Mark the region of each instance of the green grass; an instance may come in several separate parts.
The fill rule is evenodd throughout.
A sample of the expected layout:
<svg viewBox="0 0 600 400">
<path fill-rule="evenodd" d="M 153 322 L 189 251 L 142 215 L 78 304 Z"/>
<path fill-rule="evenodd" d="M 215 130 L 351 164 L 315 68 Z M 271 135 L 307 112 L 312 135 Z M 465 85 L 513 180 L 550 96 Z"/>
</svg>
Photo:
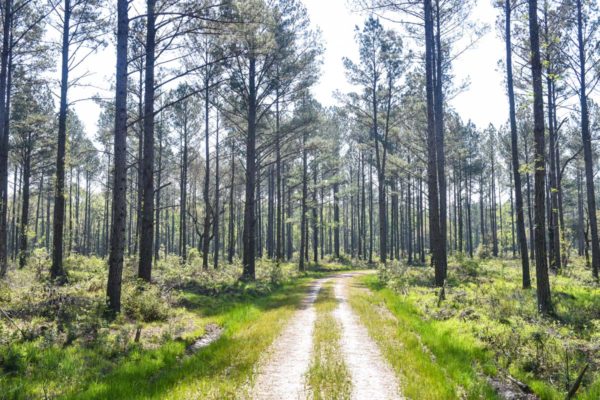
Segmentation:
<svg viewBox="0 0 600 400">
<path fill-rule="evenodd" d="M 169 343 L 157 351 L 134 355 L 131 360 L 121 365 L 102 380 L 92 384 L 82 393 L 71 396 L 78 399 L 106 399 L 125 398 L 129 399 L 164 398 L 182 399 L 195 398 L 210 399 L 235 398 L 245 387 L 251 377 L 253 369 L 261 354 L 271 343 L 279 333 L 284 324 L 295 310 L 306 290 L 306 279 L 287 285 L 267 296 L 253 299 L 241 299 L 234 302 L 229 300 L 218 305 L 214 299 L 208 302 L 217 309 L 210 310 L 212 320 L 225 328 L 225 333 L 219 340 L 207 348 L 192 356 L 184 356 L 184 345 L 180 343 Z M 187 299 L 193 304 L 204 304 L 205 300 L 201 296 L 189 294 Z M 201 305 L 197 312 L 203 312 Z"/>
<path fill-rule="evenodd" d="M 519 261 L 506 259 L 469 260 L 463 257 L 450 258 L 446 300 L 438 305 L 439 289 L 432 286 L 433 278 L 431 268 L 396 266 L 379 271 L 380 281 L 369 282 L 370 286 L 386 299 L 381 301 L 388 306 L 396 316 L 403 314 L 413 315 L 435 332 L 446 333 L 450 341 L 459 342 L 465 338 L 485 350 L 483 359 L 476 357 L 482 371 L 497 369 L 499 381 L 508 374 L 530 386 L 540 398 L 546 400 L 563 399 L 585 364 L 591 365 L 578 392 L 579 399 L 600 399 L 600 355 L 596 350 L 600 344 L 600 289 L 581 259 L 573 259 L 568 268 L 550 276 L 553 302 L 556 314 L 550 318 L 538 315 L 536 303 L 535 279 L 530 290 L 521 289 L 521 271 Z M 428 344 L 428 348 L 435 354 L 435 346 Z M 385 283 L 387 289 L 375 285 Z M 535 276 L 533 265 L 530 273 Z M 452 358 L 459 359 L 460 355 L 456 354 Z M 399 313 L 404 306 L 405 312 Z"/>
<path fill-rule="evenodd" d="M 276 267 L 274 263 L 262 261 L 257 262 L 257 282 L 242 283 L 238 281 L 240 265 L 223 265 L 219 271 L 203 271 L 195 264 L 180 265 L 176 258 L 161 259 L 155 267 L 155 284 L 140 290 L 135 280 L 135 264 L 127 261 L 124 282 L 124 314 L 115 321 L 108 321 L 103 312 L 106 266 L 103 260 L 76 256 L 67 261 L 70 282 L 63 287 L 53 287 L 32 268 L 11 271 L 7 280 L 0 282 L 0 307 L 9 311 L 21 332 L 5 319 L 0 318 L 0 399 L 61 398 L 77 399 L 216 398 L 237 398 L 247 390 L 256 363 L 300 304 L 308 285 L 314 278 L 328 275 L 327 271 L 298 274 L 294 263 L 283 263 Z M 217 324 L 225 329 L 221 338 L 211 345 L 192 355 L 187 353 L 186 348 L 203 334 L 206 324 Z M 143 328 L 140 343 L 133 343 L 137 326 Z"/>
<path fill-rule="evenodd" d="M 317 314 L 313 336 L 313 354 L 311 364 L 307 376 L 307 380 L 313 400 L 327 399 L 349 399 L 351 394 L 351 380 L 348 369 L 344 362 L 340 348 L 341 327 L 332 313 L 338 305 L 333 293 L 333 282 L 328 282 L 323 285 L 315 302 L 315 307 Z"/>
<path fill-rule="evenodd" d="M 355 280 L 350 292 L 350 304 L 368 330 L 370 335 L 379 345 L 385 357 L 399 376 L 401 388 L 404 395 L 413 399 L 454 399 L 458 398 L 477 399 L 493 399 L 497 396 L 483 377 L 484 373 L 495 374 L 494 368 L 485 349 L 478 342 L 468 335 L 462 334 L 455 324 L 445 322 L 425 321 L 411 303 L 406 301 L 391 290 L 380 285 L 377 277 L 371 275 Z"/>
</svg>

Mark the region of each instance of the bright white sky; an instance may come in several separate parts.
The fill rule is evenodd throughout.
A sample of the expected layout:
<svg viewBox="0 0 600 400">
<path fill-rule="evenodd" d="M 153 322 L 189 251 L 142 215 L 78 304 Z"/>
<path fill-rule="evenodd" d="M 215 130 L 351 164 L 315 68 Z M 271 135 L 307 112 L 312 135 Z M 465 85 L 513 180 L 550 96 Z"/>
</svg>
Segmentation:
<svg viewBox="0 0 600 400">
<path fill-rule="evenodd" d="M 497 63 L 504 56 L 504 46 L 495 29 L 494 23 L 498 13 L 491 4 L 493 0 L 478 0 L 478 4 L 472 16 L 474 20 L 490 25 L 492 29 L 470 50 L 462 55 L 452 64 L 457 82 L 470 80 L 470 87 L 451 101 L 452 107 L 456 109 L 464 121 L 471 120 L 480 128 L 484 128 L 490 123 L 497 125 L 504 123 L 508 117 L 507 102 L 503 82 L 503 75 L 498 69 Z M 332 93 L 337 90 L 343 92 L 351 90 L 345 78 L 342 57 L 357 58 L 357 46 L 354 41 L 354 27 L 363 23 L 365 16 L 353 12 L 347 7 L 346 0 L 303 0 L 307 7 L 313 24 L 321 29 L 325 45 L 324 61 L 320 80 L 314 90 L 315 97 L 324 105 L 332 105 L 336 103 Z M 111 46 L 101 53 L 91 58 L 87 64 L 95 74 L 91 79 L 107 83 L 111 81 L 115 63 L 114 48 Z M 83 121 L 90 136 L 96 136 L 96 124 L 100 110 L 96 104 L 90 101 L 81 101 L 73 105 L 78 114 Z M 70 94 L 70 101 L 90 96 L 90 88 L 80 89 L 74 88 Z M 101 95 L 113 96 L 109 91 Z M 394 24 L 387 24 L 389 28 Z"/>
<path fill-rule="evenodd" d="M 489 25 L 492 29 L 470 50 L 455 61 L 453 66 L 457 82 L 468 80 L 471 82 L 469 89 L 456 97 L 451 103 L 465 121 L 470 119 L 480 128 L 486 127 L 490 122 L 496 125 L 504 123 L 508 117 L 507 101 L 503 84 L 503 74 L 498 71 L 497 64 L 504 54 L 504 44 L 495 31 L 494 25 L 498 12 L 492 5 L 492 0 L 478 0 L 478 4 L 472 15 L 473 20 Z M 362 26 L 365 16 L 353 12 L 346 6 L 346 0 L 303 0 L 309 11 L 312 23 L 321 29 L 326 45 L 323 69 L 320 82 L 315 89 L 316 98 L 325 105 L 336 104 L 331 92 L 338 90 L 348 90 L 342 60 L 344 56 L 356 59 L 358 57 L 357 46 L 354 41 L 354 29 L 356 25 Z M 394 28 L 393 23 L 386 23 L 387 27 Z"/>
</svg>

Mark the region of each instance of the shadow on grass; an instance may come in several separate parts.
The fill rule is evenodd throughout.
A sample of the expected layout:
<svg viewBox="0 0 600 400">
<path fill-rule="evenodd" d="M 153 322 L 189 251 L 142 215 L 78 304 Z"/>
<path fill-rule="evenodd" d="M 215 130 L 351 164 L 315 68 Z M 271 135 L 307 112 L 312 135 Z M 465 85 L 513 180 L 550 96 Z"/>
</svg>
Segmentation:
<svg viewBox="0 0 600 400">
<path fill-rule="evenodd" d="M 213 298 L 192 292 L 184 292 L 186 307 L 194 312 L 217 321 L 225 330 L 223 336 L 212 344 L 192 356 L 185 356 L 185 343 L 172 341 L 155 350 L 141 350 L 132 353 L 109 373 L 90 385 L 82 392 L 70 397 L 76 399 L 113 399 L 184 398 L 172 394 L 187 387 L 195 394 L 206 390 L 215 398 L 236 398 L 238 389 L 245 384 L 261 352 L 271 342 L 267 335 L 273 335 L 269 325 L 277 322 L 277 317 L 273 322 L 269 319 L 262 321 L 261 316 L 267 311 L 284 308 L 294 311 L 302 307 L 302 300 L 306 295 L 309 284 L 307 280 L 282 285 L 270 293 L 261 294 L 229 293 Z M 199 394 L 196 398 L 207 398 Z"/>
<path fill-rule="evenodd" d="M 372 305 L 382 302 L 394 318 L 394 323 L 381 321 L 398 327 L 393 340 L 398 341 L 403 345 L 389 347 L 388 351 L 400 351 L 404 354 L 388 354 L 388 358 L 396 359 L 404 357 L 409 365 L 410 373 L 426 380 L 435 387 L 435 392 L 442 398 L 452 398 L 462 391 L 465 398 L 479 398 L 494 399 L 498 398 L 481 373 L 492 376 L 496 373 L 491 354 L 471 337 L 456 330 L 456 326 L 446 321 L 424 320 L 416 308 L 410 303 L 383 286 L 376 277 L 367 277 L 354 282 L 353 287 L 361 290 L 370 289 L 370 293 L 366 295 Z M 413 399 L 425 394 L 419 384 L 415 386 L 411 383 L 406 389 Z"/>
</svg>

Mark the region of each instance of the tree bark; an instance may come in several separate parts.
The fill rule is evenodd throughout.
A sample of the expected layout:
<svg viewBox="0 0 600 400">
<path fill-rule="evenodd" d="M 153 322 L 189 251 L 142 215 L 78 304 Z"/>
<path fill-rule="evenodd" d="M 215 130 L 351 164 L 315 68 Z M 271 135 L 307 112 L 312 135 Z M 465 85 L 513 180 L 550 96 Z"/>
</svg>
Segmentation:
<svg viewBox="0 0 600 400">
<path fill-rule="evenodd" d="M 205 105 L 204 109 L 205 115 L 205 172 L 204 182 L 203 197 L 205 207 L 205 211 L 203 231 L 202 255 L 203 259 L 202 268 L 206 270 L 208 267 L 208 259 L 211 236 L 210 235 L 211 221 L 214 219 L 213 214 L 217 212 L 210 206 L 209 190 L 210 186 L 210 157 L 209 138 L 210 134 L 209 115 L 209 81 L 208 74 L 204 82 L 205 86 Z"/>
<path fill-rule="evenodd" d="M 511 135 L 511 145 L 512 171 L 514 183 L 516 218 L 516 228 L 521 258 L 522 274 L 522 287 L 526 289 L 531 287 L 527 241 L 525 230 L 524 213 L 522 188 L 518 150 L 518 135 L 516 117 L 516 111 L 513 78 L 512 60 L 511 17 L 512 13 L 511 0 L 505 0 L 505 22 L 506 52 L 507 86 L 509 102 L 509 111 Z"/>
<path fill-rule="evenodd" d="M 69 69 L 69 59 L 70 27 L 71 9 L 70 0 L 64 0 L 64 6 L 62 48 L 61 84 L 60 95 L 60 104 L 58 122 L 57 157 L 56 166 L 56 177 L 55 196 L 53 226 L 53 243 L 51 273 L 51 279 L 61 281 L 67 277 L 63 267 L 63 240 L 65 205 L 65 195 L 64 191 L 65 169 L 66 125 L 68 107 L 67 100 Z"/>
<path fill-rule="evenodd" d="M 230 149 L 231 153 L 231 178 L 230 182 L 229 203 L 229 238 L 228 261 L 230 264 L 233 262 L 233 258 L 235 250 L 235 214 L 234 199 L 235 177 L 235 149 L 233 140 L 232 140 Z"/>
<path fill-rule="evenodd" d="M 160 258 L 161 237 L 161 225 L 160 221 L 161 211 L 161 195 L 163 159 L 163 138 L 162 117 L 158 132 L 158 145 L 157 180 L 157 189 L 155 195 L 155 219 L 154 252 L 154 259 L 157 260 Z"/>
<path fill-rule="evenodd" d="M 589 122 L 588 99 L 587 101 L 586 66 L 585 45 L 583 37 L 583 23 L 582 0 L 577 0 L 578 43 L 579 51 L 579 75 L 580 87 L 579 94 L 581 113 L 581 131 L 584 153 L 584 158 L 586 182 L 586 188 L 588 215 L 591 235 L 592 263 L 592 271 L 594 279 L 599 279 L 600 263 L 600 245 L 598 235 L 596 208 L 593 159 Z"/>
<path fill-rule="evenodd" d="M 215 195 L 214 210 L 213 233 L 214 244 L 213 263 L 213 268 L 216 269 L 218 268 L 220 249 L 219 218 L 221 214 L 220 209 L 220 173 L 219 164 L 220 160 L 219 127 L 219 117 L 217 112 L 216 120 L 215 143 Z"/>
<path fill-rule="evenodd" d="M 538 311 L 543 314 L 548 314 L 552 312 L 552 306 L 546 252 L 545 229 L 545 178 L 546 174 L 545 155 L 545 138 L 542 78 L 542 68 L 539 43 L 539 31 L 537 13 L 537 0 L 529 0 L 529 27 L 531 50 L 531 63 L 534 100 L 534 130 L 535 152 L 535 247 Z"/>
<path fill-rule="evenodd" d="M 255 227 L 256 223 L 255 214 L 255 195 L 256 173 L 256 129 L 257 107 L 256 70 L 256 59 L 251 55 L 249 62 L 248 102 L 247 119 L 246 162 L 245 202 L 244 207 L 243 247 L 243 271 L 242 280 L 251 281 L 255 280 L 255 253 L 256 249 L 255 236 L 256 232 Z"/>
<path fill-rule="evenodd" d="M 313 177 L 312 200 L 312 230 L 313 236 L 312 240 L 313 244 L 313 260 L 316 266 L 318 263 L 318 214 L 317 187 L 318 172 L 317 168 L 316 161 L 314 161 L 313 172 Z"/>
<path fill-rule="evenodd" d="M 433 84 L 435 89 L 434 99 L 435 143 L 437 174 L 439 205 L 439 233 L 437 234 L 439 242 L 439 246 L 437 250 L 439 254 L 435 257 L 436 261 L 436 266 L 445 281 L 447 274 L 447 203 L 445 165 L 444 123 L 443 74 L 442 62 L 443 50 L 441 44 L 440 8 L 439 4 L 439 0 L 436 0 L 436 11 L 435 16 L 436 26 L 435 45 L 432 38 L 431 42 L 433 57 L 436 65 L 432 65 L 432 75 L 436 77 Z M 433 25 L 431 28 L 431 34 L 433 37 Z"/>
<path fill-rule="evenodd" d="M 183 264 L 187 263 L 187 248 L 188 240 L 187 214 L 188 212 L 187 205 L 188 171 L 188 114 L 187 103 L 184 102 L 183 107 L 183 130 L 181 140 L 182 138 L 182 161 L 180 173 L 180 211 L 179 220 L 180 224 L 179 239 L 179 253 Z M 205 202 L 206 213 L 209 210 L 208 203 Z M 204 264 L 204 252 L 203 254 L 203 267 L 205 270 L 208 266 Z M 208 116 L 206 118 L 208 121 Z"/>
<path fill-rule="evenodd" d="M 307 168 L 307 151 L 306 147 L 307 137 L 307 132 L 304 128 L 302 139 L 302 187 L 301 210 L 301 219 L 300 236 L 301 240 L 300 245 L 299 268 L 300 271 L 305 271 L 305 256 L 307 245 L 307 226 L 306 215 L 307 207 L 306 203 L 307 199 L 307 185 L 308 181 Z"/>
<path fill-rule="evenodd" d="M 22 268 L 26 265 L 28 254 L 28 243 L 27 243 L 29 215 L 30 188 L 31 166 L 31 147 L 33 144 L 31 141 L 31 134 L 25 151 L 26 153 L 24 158 L 23 173 L 22 200 L 22 204 L 20 226 L 19 255 L 19 267 Z"/>
<path fill-rule="evenodd" d="M 127 189 L 127 84 L 128 67 L 127 69 L 129 23 L 128 10 L 129 0 L 118 0 L 117 7 L 117 46 L 115 107 L 114 156 L 112 218 L 112 223 L 110 241 L 109 267 L 107 289 L 108 306 L 111 311 L 116 313 L 120 312 L 121 304 L 121 290 L 127 211 L 126 193 Z"/>
<path fill-rule="evenodd" d="M 0 277 L 4 277 L 8 269 L 7 256 L 7 246 L 8 234 L 7 230 L 8 192 L 8 150 L 9 144 L 7 128 L 8 117 L 6 99 L 7 101 L 7 80 L 9 59 L 11 50 L 10 42 L 12 22 L 12 0 L 5 0 L 3 14 L 3 25 L 2 48 L 0 56 Z"/>
<path fill-rule="evenodd" d="M 435 115 L 434 94 L 434 59 L 433 55 L 434 47 L 433 17 L 431 0 L 424 0 L 426 61 L 427 120 L 428 174 L 428 186 L 430 245 L 432 252 L 432 260 L 435 270 L 435 284 L 440 287 L 444 286 L 445 276 L 445 272 L 442 247 L 445 243 L 441 236 L 439 199 L 438 174 L 437 163 Z"/>
<path fill-rule="evenodd" d="M 156 29 L 155 22 L 155 0 L 147 0 L 147 21 L 146 44 L 144 91 L 144 117 L 142 177 L 143 182 L 142 219 L 140 236 L 139 261 L 138 277 L 146 282 L 151 282 L 153 250 L 154 220 L 154 130 L 154 95 L 155 91 L 154 82 Z"/>
</svg>

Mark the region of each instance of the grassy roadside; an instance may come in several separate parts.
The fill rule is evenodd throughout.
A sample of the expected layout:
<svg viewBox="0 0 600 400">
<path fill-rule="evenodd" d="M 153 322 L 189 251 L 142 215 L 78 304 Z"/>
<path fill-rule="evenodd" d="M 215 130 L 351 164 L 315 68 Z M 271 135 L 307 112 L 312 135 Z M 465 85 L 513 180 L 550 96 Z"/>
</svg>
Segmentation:
<svg viewBox="0 0 600 400">
<path fill-rule="evenodd" d="M 124 313 L 115 321 L 106 320 L 103 316 L 105 265 L 102 260 L 79 257 L 71 265 L 69 285 L 54 287 L 39 279 L 31 269 L 18 270 L 0 284 L 0 307 L 10 313 L 13 322 L 0 319 L 0 399 L 63 398 L 81 399 L 154 398 L 186 399 L 191 398 L 238 398 L 250 381 L 254 366 L 260 355 L 272 342 L 298 306 L 312 280 L 329 274 L 341 266 L 335 263 L 323 263 L 319 271 L 299 274 L 294 263 L 285 263 L 276 268 L 274 263 L 260 262 L 257 282 L 246 284 L 237 281 L 239 265 L 225 266 L 218 271 L 204 272 L 192 264 L 183 266 L 176 260 L 161 260 L 157 267 L 156 283 L 140 291 L 133 280 L 134 271 L 127 269 L 124 293 Z M 188 347 L 203 334 L 208 323 L 224 328 L 220 340 L 194 354 L 189 354 Z M 138 329 L 142 332 L 139 342 L 134 338 Z"/>
<path fill-rule="evenodd" d="M 351 394 L 351 381 L 348 370 L 344 362 L 340 348 L 341 328 L 333 313 L 339 303 L 335 299 L 333 287 L 334 282 L 330 281 L 323 284 L 315 303 L 315 307 L 317 314 L 313 336 L 313 358 L 307 376 L 307 380 L 312 398 L 316 400 L 325 399 L 349 399 Z"/>
<path fill-rule="evenodd" d="M 92 384 L 83 392 L 72 396 L 73 399 L 113 399 L 117 398 L 138 399 L 152 399 L 157 398 L 184 399 L 195 398 L 212 399 L 235 398 L 242 391 L 252 375 L 253 368 L 260 356 L 278 335 L 285 324 L 297 308 L 307 289 L 307 285 L 311 278 L 303 278 L 283 286 L 265 297 L 253 298 L 243 298 L 237 301 L 219 305 L 219 300 L 211 299 L 212 307 L 217 310 L 221 307 L 226 308 L 207 319 L 225 328 L 223 336 L 213 344 L 194 355 L 185 356 L 185 345 L 181 343 L 171 342 L 156 350 L 133 353 L 130 358 L 101 380 Z M 188 294 L 186 297 L 192 310 L 196 304 L 199 313 L 206 299 L 196 294 Z"/>
<path fill-rule="evenodd" d="M 520 263 L 518 259 L 478 258 L 470 259 L 461 255 L 449 258 L 449 276 L 446 288 L 446 299 L 439 304 L 439 289 L 432 286 L 433 270 L 422 266 L 390 265 L 379 273 L 380 282 L 386 286 L 387 306 L 393 310 L 392 303 L 410 309 L 426 325 L 437 331 L 449 330 L 453 341 L 467 338 L 485 350 L 485 362 L 479 361 L 481 365 L 494 365 L 498 370 L 493 384 L 503 390 L 520 391 L 509 377 L 524 383 L 542 400 L 559 400 L 564 398 L 586 365 L 588 366 L 577 394 L 578 399 L 600 399 L 600 330 L 600 288 L 582 258 L 572 258 L 567 268 L 550 275 L 553 304 L 556 312 L 550 317 L 540 316 L 537 311 L 535 285 L 535 278 L 531 289 L 523 289 Z M 370 285 L 380 292 L 375 282 Z"/>
<path fill-rule="evenodd" d="M 493 375 L 495 371 L 487 353 L 479 343 L 468 335 L 462 335 L 457 327 L 449 323 L 434 321 L 424 321 L 419 315 L 415 307 L 401 298 L 389 289 L 380 286 L 376 276 L 370 275 L 355 279 L 350 287 L 350 304 L 368 330 L 370 335 L 379 345 L 386 359 L 392 366 L 399 377 L 403 393 L 409 398 L 434 400 L 463 398 L 472 399 L 496 399 L 496 395 L 484 378 L 484 374 Z"/>
</svg>

